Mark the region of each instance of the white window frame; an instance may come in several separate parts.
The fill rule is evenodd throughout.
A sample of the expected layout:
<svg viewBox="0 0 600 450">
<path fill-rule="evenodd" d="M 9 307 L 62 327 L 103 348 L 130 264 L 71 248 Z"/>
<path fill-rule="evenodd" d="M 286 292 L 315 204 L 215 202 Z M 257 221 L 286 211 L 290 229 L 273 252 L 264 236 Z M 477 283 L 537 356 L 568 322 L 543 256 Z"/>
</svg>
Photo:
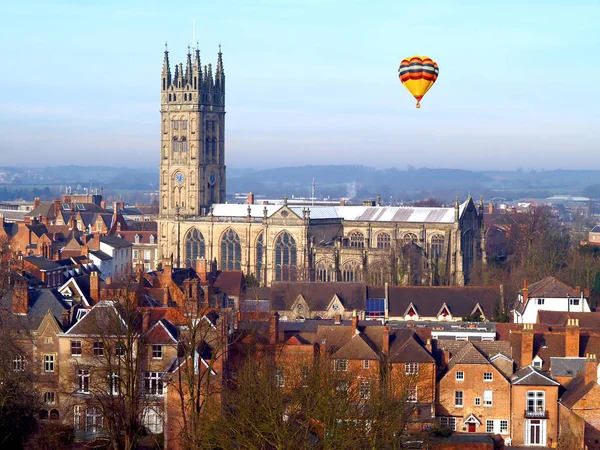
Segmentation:
<svg viewBox="0 0 600 450">
<path fill-rule="evenodd" d="M 55 405 L 55 392 L 51 391 L 46 391 L 48 392 L 44 392 L 44 403 L 48 405 Z"/>
<path fill-rule="evenodd" d="M 74 405 L 73 410 L 73 422 L 75 431 L 77 431 L 81 430 L 81 406 L 79 405 Z"/>
<path fill-rule="evenodd" d="M 461 382 L 463 382 L 465 378 L 465 374 L 464 371 L 457 371 L 455 374 L 455 380 Z"/>
<path fill-rule="evenodd" d="M 455 391 L 454 394 L 454 404 L 455 408 L 463 408 L 464 406 L 464 391 L 460 390 L 462 391 Z"/>
<path fill-rule="evenodd" d="M 152 359 L 162 359 L 163 357 L 163 346 L 161 345 L 152 345 Z"/>
<path fill-rule="evenodd" d="M 285 387 L 285 372 L 283 367 L 281 366 L 276 366 L 275 369 L 275 382 L 277 387 L 281 388 Z"/>
<path fill-rule="evenodd" d="M 405 365 L 405 374 L 408 375 L 414 375 L 418 374 L 419 370 L 419 363 L 415 362 L 406 362 Z"/>
<path fill-rule="evenodd" d="M 481 406 L 481 397 L 475 397 L 474 400 L 474 406 Z"/>
<path fill-rule="evenodd" d="M 13 357 L 13 371 L 17 372 L 21 372 L 25 370 L 25 363 L 26 361 L 25 356 L 21 355 L 17 355 Z"/>
<path fill-rule="evenodd" d="M 163 374 L 162 372 L 145 372 L 144 379 L 144 390 L 147 395 L 158 396 L 164 396 L 164 386 L 162 378 Z"/>
<path fill-rule="evenodd" d="M 370 361 L 368 360 L 363 360 L 363 368 L 365 369 L 369 369 L 370 367 Z"/>
<path fill-rule="evenodd" d="M 138 260 L 139 258 L 138 250 L 137 249 L 133 249 L 132 258 L 134 260 Z"/>
<path fill-rule="evenodd" d="M 500 420 L 499 431 L 500 434 L 508 434 L 508 420 Z"/>
<path fill-rule="evenodd" d="M 486 382 L 493 382 L 493 372 L 484 372 L 483 377 L 483 381 Z"/>
<path fill-rule="evenodd" d="M 452 431 L 456 431 L 456 418 L 452 417 L 440 417 L 439 419 L 440 427 L 451 429 Z"/>
<path fill-rule="evenodd" d="M 150 261 L 151 259 L 151 251 L 149 250 L 144 250 L 144 260 L 146 261 Z"/>
<path fill-rule="evenodd" d="M 343 372 L 347 372 L 348 370 L 348 359 L 335 359 L 334 362 L 334 371 Z"/>
<path fill-rule="evenodd" d="M 491 390 L 484 390 L 483 393 L 483 406 L 486 407 L 492 407 L 493 405 L 493 391 Z"/>
<path fill-rule="evenodd" d="M 416 403 L 418 400 L 418 386 L 414 385 L 416 386 L 412 386 L 407 389 L 407 402 L 412 403 Z"/>
<path fill-rule="evenodd" d="M 90 382 L 91 374 L 90 369 L 80 368 L 76 370 L 76 387 L 77 393 L 90 394 Z"/>
<path fill-rule="evenodd" d="M 361 399 L 366 400 L 370 399 L 371 387 L 370 383 L 368 382 L 360 382 L 359 389 L 359 395 Z"/>
<path fill-rule="evenodd" d="M 144 416 L 143 423 L 146 428 L 150 433 L 155 434 L 159 434 L 163 432 L 163 420 L 161 415 L 157 409 L 150 407 L 146 407 L 144 410 Z"/>
<path fill-rule="evenodd" d="M 91 433 L 97 433 L 103 429 L 103 422 L 104 424 L 102 410 L 98 407 L 87 407 L 86 410 L 86 422 L 85 426 L 86 432 Z"/>
<path fill-rule="evenodd" d="M 55 355 L 53 354 L 45 354 L 44 357 L 44 372 L 47 373 L 52 373 L 54 372 L 55 364 Z"/>
<path fill-rule="evenodd" d="M 496 421 L 488 419 L 486 421 L 486 433 L 494 433 L 495 424 L 494 422 Z"/>
<path fill-rule="evenodd" d="M 545 303 L 545 299 L 541 298 L 538 298 L 537 301 L 537 305 L 544 305 Z"/>
<path fill-rule="evenodd" d="M 92 350 L 93 356 L 104 356 L 104 343 L 101 341 L 93 341 L 92 346 Z"/>
<path fill-rule="evenodd" d="M 82 341 L 80 340 L 71 340 L 70 343 L 71 356 L 74 357 L 78 357 L 82 356 Z"/>
</svg>

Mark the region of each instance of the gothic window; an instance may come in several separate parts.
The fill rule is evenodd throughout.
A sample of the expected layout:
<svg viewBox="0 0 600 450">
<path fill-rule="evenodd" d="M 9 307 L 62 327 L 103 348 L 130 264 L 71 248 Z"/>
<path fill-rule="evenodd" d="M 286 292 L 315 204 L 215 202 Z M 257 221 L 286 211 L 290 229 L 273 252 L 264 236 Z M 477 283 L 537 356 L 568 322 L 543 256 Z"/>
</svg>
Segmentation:
<svg viewBox="0 0 600 450">
<path fill-rule="evenodd" d="M 222 235 L 221 242 L 221 251 L 220 270 L 241 270 L 241 248 L 240 239 L 237 233 L 231 229 L 229 229 Z"/>
<path fill-rule="evenodd" d="M 172 144 L 172 148 L 175 153 L 179 151 L 179 144 L 178 139 L 177 137 L 173 137 Z"/>
<path fill-rule="evenodd" d="M 261 232 L 256 241 L 256 279 L 260 282 L 262 278 L 263 256 L 263 233 Z"/>
<path fill-rule="evenodd" d="M 215 163 L 217 159 L 216 156 L 216 146 L 217 148 L 216 142 L 216 138 L 213 138 L 212 141 L 212 150 L 211 155 L 212 153 L 212 159 L 213 163 Z"/>
<path fill-rule="evenodd" d="M 176 94 L 173 94 L 173 100 L 176 101 Z"/>
<path fill-rule="evenodd" d="M 364 248 L 365 245 L 364 236 L 361 232 L 354 232 L 350 234 L 350 247 L 359 248 Z"/>
<path fill-rule="evenodd" d="M 437 234 L 432 237 L 431 242 L 431 258 L 433 259 L 437 259 L 441 257 L 442 257 L 443 250 L 444 244 L 444 236 L 442 235 Z"/>
<path fill-rule="evenodd" d="M 186 120 L 182 120 L 182 128 L 183 130 L 187 130 L 188 126 L 188 121 Z"/>
<path fill-rule="evenodd" d="M 193 83 L 194 89 L 197 89 L 197 77 L 194 77 L 194 85 Z"/>
<path fill-rule="evenodd" d="M 389 265 L 382 261 L 376 261 L 368 265 L 368 283 L 375 285 L 384 285 L 385 283 L 390 281 L 390 270 Z"/>
<path fill-rule="evenodd" d="M 345 282 L 360 282 L 362 279 L 362 271 L 360 262 L 356 261 L 347 261 L 342 267 L 342 280 Z"/>
<path fill-rule="evenodd" d="M 201 258 L 205 258 L 205 243 L 204 238 L 201 232 L 193 227 L 187 234 L 185 238 L 185 261 L 186 267 L 192 267 L 197 259 Z"/>
<path fill-rule="evenodd" d="M 404 245 L 413 244 L 417 244 L 418 240 L 417 241 L 417 236 L 413 233 L 408 233 L 406 234 L 405 234 L 403 239 L 404 243 Z"/>
<path fill-rule="evenodd" d="M 205 160 L 208 164 L 210 161 L 210 148 L 211 140 L 208 138 L 206 138 L 205 143 Z"/>
<path fill-rule="evenodd" d="M 315 266 L 315 281 L 331 282 L 332 280 L 333 265 L 331 261 L 327 260 L 322 260 L 317 262 Z"/>
<path fill-rule="evenodd" d="M 187 93 L 184 93 L 184 101 L 187 101 Z"/>
<path fill-rule="evenodd" d="M 391 238 L 389 233 L 385 232 L 380 232 L 377 236 L 377 248 L 390 248 L 391 246 Z"/>
<path fill-rule="evenodd" d="M 289 233 L 284 231 L 277 238 L 275 244 L 275 277 L 276 281 L 296 281 L 297 275 L 297 250 L 295 240 Z"/>
<path fill-rule="evenodd" d="M 172 100 L 172 96 L 170 93 L 168 96 L 168 100 L 171 101 Z"/>
<path fill-rule="evenodd" d="M 163 91 L 166 90 L 166 80 L 167 79 L 163 78 Z"/>
<path fill-rule="evenodd" d="M 189 100 L 192 101 L 193 99 L 193 94 L 190 93 L 188 96 Z"/>
<path fill-rule="evenodd" d="M 187 141 L 185 137 L 182 137 L 181 140 L 181 152 L 187 152 Z"/>
</svg>

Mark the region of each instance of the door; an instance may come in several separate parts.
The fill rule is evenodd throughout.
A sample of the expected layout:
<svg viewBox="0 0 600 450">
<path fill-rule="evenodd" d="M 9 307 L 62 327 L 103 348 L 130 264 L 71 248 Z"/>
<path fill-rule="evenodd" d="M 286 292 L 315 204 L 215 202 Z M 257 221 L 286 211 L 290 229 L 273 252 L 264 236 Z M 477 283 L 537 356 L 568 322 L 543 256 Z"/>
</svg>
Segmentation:
<svg viewBox="0 0 600 450">
<path fill-rule="evenodd" d="M 475 433 L 476 431 L 476 424 L 474 423 L 469 423 L 468 426 L 468 432 L 471 433 Z"/>
<path fill-rule="evenodd" d="M 541 420 L 528 420 L 526 426 L 526 445 L 545 445 L 546 441 L 545 430 L 545 421 Z"/>
</svg>

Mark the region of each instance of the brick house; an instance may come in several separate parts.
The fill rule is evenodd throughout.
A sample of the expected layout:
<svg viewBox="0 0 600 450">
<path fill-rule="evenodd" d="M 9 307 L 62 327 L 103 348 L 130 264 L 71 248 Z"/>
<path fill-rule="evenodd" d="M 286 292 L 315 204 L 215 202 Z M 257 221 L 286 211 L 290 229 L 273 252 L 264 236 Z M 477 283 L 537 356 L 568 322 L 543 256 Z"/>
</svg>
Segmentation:
<svg viewBox="0 0 600 450">
<path fill-rule="evenodd" d="M 496 433 L 505 436 L 509 436 L 510 430 L 511 407 L 510 402 L 510 382 L 504 374 L 479 350 L 471 342 L 467 342 L 459 351 L 452 355 L 443 374 L 438 382 L 436 413 L 440 425 L 457 431 L 473 433 Z"/>
<path fill-rule="evenodd" d="M 138 264 L 142 264 L 146 272 L 149 272 L 158 268 L 160 261 L 158 257 L 158 236 L 156 231 L 121 231 L 116 234 L 118 236 L 132 244 L 132 267 L 137 267 Z"/>
</svg>

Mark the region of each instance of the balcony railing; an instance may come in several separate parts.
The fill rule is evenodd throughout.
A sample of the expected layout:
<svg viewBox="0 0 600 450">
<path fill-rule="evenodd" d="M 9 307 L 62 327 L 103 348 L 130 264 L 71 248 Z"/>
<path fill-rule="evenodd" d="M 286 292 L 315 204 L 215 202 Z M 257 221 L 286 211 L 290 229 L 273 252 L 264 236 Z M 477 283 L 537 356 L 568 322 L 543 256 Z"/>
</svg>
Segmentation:
<svg viewBox="0 0 600 450">
<path fill-rule="evenodd" d="M 548 418 L 549 414 L 548 410 L 539 409 L 533 410 L 526 409 L 524 413 L 525 418 Z"/>
</svg>

